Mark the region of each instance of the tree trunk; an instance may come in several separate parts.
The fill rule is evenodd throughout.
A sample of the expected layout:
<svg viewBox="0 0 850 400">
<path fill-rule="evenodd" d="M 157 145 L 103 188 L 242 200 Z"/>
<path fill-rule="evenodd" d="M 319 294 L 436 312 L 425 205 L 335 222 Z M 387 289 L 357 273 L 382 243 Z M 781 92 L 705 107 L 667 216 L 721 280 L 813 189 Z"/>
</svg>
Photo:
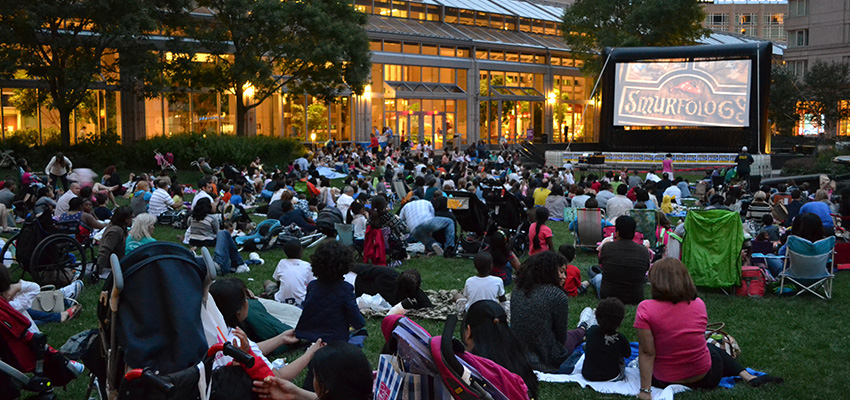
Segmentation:
<svg viewBox="0 0 850 400">
<path fill-rule="evenodd" d="M 58 108 L 60 123 L 60 145 L 63 147 L 70 147 L 71 143 L 71 135 L 70 128 L 71 122 L 70 120 L 73 109 L 70 109 Z"/>
<path fill-rule="evenodd" d="M 245 106 L 244 101 L 244 91 L 242 88 L 242 86 L 237 84 L 236 87 L 236 91 L 235 95 L 236 99 L 236 132 L 237 136 L 247 136 L 247 117 L 249 109 Z"/>
</svg>

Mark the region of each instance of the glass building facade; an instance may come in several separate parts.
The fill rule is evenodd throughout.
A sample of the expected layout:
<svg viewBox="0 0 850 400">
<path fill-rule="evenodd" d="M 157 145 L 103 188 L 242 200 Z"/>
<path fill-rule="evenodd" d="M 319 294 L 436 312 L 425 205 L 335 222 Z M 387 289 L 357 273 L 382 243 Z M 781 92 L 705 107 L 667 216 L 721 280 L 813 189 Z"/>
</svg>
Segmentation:
<svg viewBox="0 0 850 400">
<path fill-rule="evenodd" d="M 372 62 L 371 83 L 362 97 L 345 92 L 333 103 L 322 103 L 308 94 L 282 92 L 267 99 L 249 112 L 247 134 L 293 138 L 306 143 L 321 143 L 332 137 L 339 142 L 368 142 L 370 133 L 385 126 L 414 143 L 431 142 L 436 149 L 465 145 L 480 140 L 490 143 L 531 139 L 536 142 L 597 142 L 597 108 L 588 98 L 593 82 L 580 74 L 581 61 L 574 59 L 565 47 L 560 26 L 563 8 L 517 0 L 354 0 L 354 7 L 370 16 L 365 28 L 371 42 Z M 236 99 L 233 94 L 201 90 L 166 93 L 151 99 L 139 99 L 112 86 L 98 85 L 73 115 L 72 142 L 91 133 L 115 132 L 125 141 L 190 132 L 211 132 L 230 135 L 235 132 Z M 48 139 L 59 132 L 58 114 L 49 108 L 49 101 L 39 100 L 37 82 L 23 79 L 4 82 L 0 112 L 3 136 L 26 134 Z"/>
</svg>

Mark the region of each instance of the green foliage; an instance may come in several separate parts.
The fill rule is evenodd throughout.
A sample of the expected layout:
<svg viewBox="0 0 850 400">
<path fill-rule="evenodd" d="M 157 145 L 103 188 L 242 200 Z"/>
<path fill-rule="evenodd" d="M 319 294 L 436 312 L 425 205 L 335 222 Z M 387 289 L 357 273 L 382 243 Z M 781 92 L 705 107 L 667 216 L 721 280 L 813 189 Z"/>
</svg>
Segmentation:
<svg viewBox="0 0 850 400">
<path fill-rule="evenodd" d="M 833 158 L 837 156 L 850 154 L 849 150 L 838 150 L 832 147 L 827 150 L 819 151 L 816 155 L 790 160 L 783 165 L 782 170 L 782 175 L 827 174 L 837 175 L 850 173 L 850 167 L 832 162 Z"/>
<path fill-rule="evenodd" d="M 696 40 L 707 35 L 709 31 L 700 26 L 705 17 L 701 6 L 697 0 L 578 0 L 566 9 L 563 19 L 563 30 L 567 46 L 572 49 L 575 56 L 585 61 L 583 71 L 587 74 L 596 74 L 601 70 L 602 64 L 596 54 L 606 47 L 676 46 L 694 44 Z"/>
<path fill-rule="evenodd" d="M 246 137 L 227 135 L 193 133 L 168 136 L 159 136 L 135 143 L 132 148 L 138 159 L 145 162 L 145 166 L 151 168 L 155 167 L 154 156 L 155 149 L 164 154 L 169 152 L 174 155 L 176 165 L 180 168 L 189 168 L 190 163 L 200 157 L 206 157 L 214 165 L 219 165 L 226 162 L 238 165 L 247 165 L 256 157 L 260 157 L 266 165 L 282 165 L 301 155 L 304 151 L 303 145 L 295 140 L 264 136 Z"/>
<path fill-rule="evenodd" d="M 121 144 L 119 135 L 109 132 L 98 134 L 91 134 L 79 140 L 77 144 L 70 146 L 60 146 L 58 138 L 58 130 L 44 131 L 44 145 L 38 146 L 38 130 L 18 131 L 5 142 L 0 149 L 13 149 L 15 157 L 24 157 L 36 169 L 46 164 L 57 151 L 61 151 L 72 160 L 75 166 L 86 167 L 99 171 L 110 165 L 116 165 L 122 169 L 152 171 L 158 168 L 154 158 L 156 149 L 163 154 L 171 152 L 174 156 L 176 166 L 181 169 L 195 169 L 189 164 L 200 157 L 207 157 L 215 166 L 227 162 L 239 165 L 247 165 L 258 155 L 266 165 L 283 165 L 304 153 L 304 148 L 298 141 L 265 136 L 245 137 L 207 133 L 194 133 L 155 137 L 126 146 Z"/>
<path fill-rule="evenodd" d="M 800 116 L 797 112 L 797 104 L 801 99 L 801 92 L 797 85 L 797 77 L 789 70 L 785 66 L 774 64 L 771 71 L 771 79 L 770 96 L 768 104 L 768 112 L 769 118 L 774 124 L 776 132 L 781 135 L 792 135 Z"/>
<path fill-rule="evenodd" d="M 147 61 L 157 60 L 151 54 L 152 46 L 145 44 L 146 33 L 158 31 L 162 26 L 158 17 L 167 14 L 181 14 L 189 5 L 188 0 L 84 0 L 38 1 L 0 0 L 0 44 L 0 74 L 11 77 L 23 71 L 29 77 L 40 80 L 45 86 L 60 117 L 62 145 L 70 145 L 71 136 L 69 119 L 73 110 L 84 101 L 92 84 L 97 81 L 117 81 L 117 70 L 120 65 L 122 84 L 135 87 L 134 75 L 146 70 Z M 122 49 L 126 49 L 114 63 L 108 61 Z"/>
<path fill-rule="evenodd" d="M 368 39 L 364 27 L 368 17 L 352 7 L 350 2 L 339 0 L 286 1 L 275 0 L 199 0 L 196 5 L 212 9 L 215 21 L 199 20 L 190 27 L 189 34 L 202 41 L 213 55 L 209 62 L 190 62 L 192 54 L 181 55 L 183 67 L 189 68 L 193 84 L 221 92 L 230 91 L 236 95 L 237 107 L 237 135 L 246 135 L 246 112 L 285 88 L 291 93 L 307 93 L 327 102 L 335 102 L 340 92 L 349 88 L 360 95 L 367 81 L 371 66 Z"/>
<path fill-rule="evenodd" d="M 824 131 L 827 136 L 835 135 L 837 124 L 842 119 L 850 117 L 850 104 L 845 100 L 850 99 L 850 64 L 842 62 L 830 62 L 816 61 L 809 69 L 803 79 L 805 87 L 801 107 L 805 113 L 811 115 L 808 119 L 813 125 L 823 127 Z"/>
</svg>

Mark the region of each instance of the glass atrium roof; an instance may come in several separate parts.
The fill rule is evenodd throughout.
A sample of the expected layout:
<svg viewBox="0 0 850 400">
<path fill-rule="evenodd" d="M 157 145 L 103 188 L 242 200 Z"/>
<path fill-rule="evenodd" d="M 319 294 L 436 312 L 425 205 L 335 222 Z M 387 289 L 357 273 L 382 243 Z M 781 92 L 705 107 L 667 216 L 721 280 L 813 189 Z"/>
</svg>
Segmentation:
<svg viewBox="0 0 850 400">
<path fill-rule="evenodd" d="M 425 0 L 420 3 L 438 5 L 442 5 L 448 7 L 478 11 L 488 12 L 498 14 L 519 16 L 519 17 L 540 19 L 546 21 L 561 22 L 564 9 L 558 7 L 535 4 L 521 0 L 500 0 L 496 1 L 490 0 Z"/>
</svg>

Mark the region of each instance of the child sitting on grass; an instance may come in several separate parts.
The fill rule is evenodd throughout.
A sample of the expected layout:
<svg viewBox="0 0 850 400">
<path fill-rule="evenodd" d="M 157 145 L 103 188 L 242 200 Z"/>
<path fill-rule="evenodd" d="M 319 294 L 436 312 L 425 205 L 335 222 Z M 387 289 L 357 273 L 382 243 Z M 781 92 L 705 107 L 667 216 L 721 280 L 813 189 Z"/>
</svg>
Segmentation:
<svg viewBox="0 0 850 400">
<path fill-rule="evenodd" d="M 302 255 L 302 245 L 298 240 L 293 239 L 284 241 L 283 248 L 287 258 L 280 260 L 273 274 L 273 279 L 276 281 L 279 288 L 273 296 L 276 301 L 301 307 L 306 295 L 308 284 L 315 279 L 312 269 L 311 264 L 301 259 Z M 266 286 L 268 291 L 269 286 L 268 283 Z"/>
<path fill-rule="evenodd" d="M 624 378 L 625 358 L 631 356 L 631 349 L 627 338 L 617 331 L 625 315 L 625 306 L 618 298 L 610 297 L 599 301 L 595 312 L 596 324 L 589 327 L 586 333 L 585 359 L 582 371 L 582 376 L 589 381 L 618 381 Z"/>
<path fill-rule="evenodd" d="M 566 258 L 568 264 L 566 268 L 566 279 L 564 285 L 564 289 L 570 297 L 576 297 L 577 295 L 586 293 L 590 282 L 581 280 L 581 273 L 579 268 L 569 263 L 570 263 L 574 260 L 576 251 L 574 245 L 564 244 L 559 247 L 559 253 Z"/>
<path fill-rule="evenodd" d="M 771 214 L 764 214 L 761 219 L 763 226 L 758 232 L 756 236 L 758 240 L 764 240 L 776 243 L 780 241 L 781 232 L 779 226 L 774 224 L 774 220 Z"/>
<path fill-rule="evenodd" d="M 506 295 L 503 282 L 501 278 L 490 275 L 493 268 L 493 259 L 489 252 L 481 252 L 476 254 L 473 260 L 474 265 L 477 271 L 477 275 L 467 279 L 463 291 L 462 295 L 457 295 L 455 300 L 458 302 L 458 308 L 463 307 L 464 312 L 468 310 L 471 305 L 480 300 L 491 300 L 499 302 L 505 307 Z"/>
<path fill-rule="evenodd" d="M 364 327 L 365 321 L 358 308 L 354 294 L 354 289 L 352 285 L 344 281 L 343 277 L 350 269 L 352 262 L 352 253 L 348 247 L 335 240 L 322 242 L 311 257 L 312 270 L 316 279 L 308 284 L 305 298 L 302 304 L 303 312 L 296 326 L 295 335 L 300 339 L 314 342 L 321 338 L 325 343 L 347 342 L 349 338 L 349 326 L 356 330 Z"/>
</svg>

